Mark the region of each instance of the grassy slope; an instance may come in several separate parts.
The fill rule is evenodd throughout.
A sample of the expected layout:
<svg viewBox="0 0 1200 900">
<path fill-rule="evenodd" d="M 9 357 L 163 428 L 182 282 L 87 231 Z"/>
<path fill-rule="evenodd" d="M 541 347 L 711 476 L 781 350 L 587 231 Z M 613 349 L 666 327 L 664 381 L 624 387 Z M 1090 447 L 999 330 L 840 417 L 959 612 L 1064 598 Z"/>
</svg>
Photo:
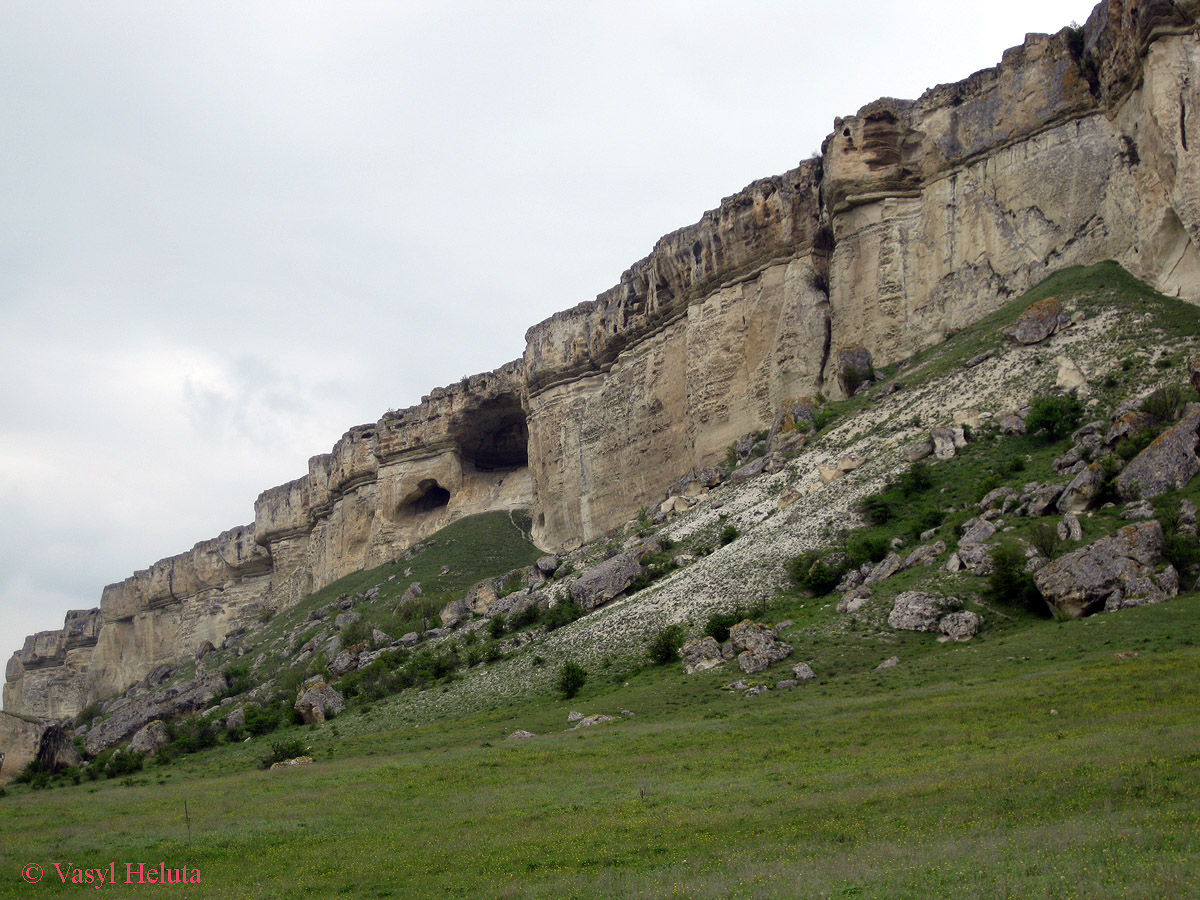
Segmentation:
<svg viewBox="0 0 1200 900">
<path fill-rule="evenodd" d="M 683 677 L 676 666 L 664 669 L 595 668 L 579 699 L 567 703 L 546 695 L 454 719 L 414 714 L 407 693 L 317 727 L 296 729 L 148 768 L 126 785 L 110 780 L 41 792 L 12 788 L 0 808 L 0 896 L 67 893 L 48 864 L 57 859 L 93 866 L 139 860 L 200 867 L 204 885 L 187 888 L 194 897 L 275 897 L 346 894 L 371 897 L 997 897 L 1164 898 L 1200 896 L 1200 654 L 1193 642 L 1200 620 L 1200 596 L 1189 594 L 1163 605 L 1059 624 L 1014 610 L 983 608 L 989 629 L 968 645 L 938 645 L 927 635 L 889 633 L 872 616 L 838 617 L 828 601 L 782 596 L 768 610 L 769 620 L 791 619 L 796 656 L 769 674 L 773 682 L 798 658 L 813 662 L 818 683 L 749 699 L 719 689 L 733 671 Z M 1150 377 L 1183 378 L 1155 350 L 1200 334 L 1200 310 L 1155 296 L 1114 266 L 1066 272 L 903 368 L 905 381 L 935 376 L 998 344 L 998 329 L 1034 298 L 1070 295 L 1079 306 L 1156 313 L 1120 319 L 1131 347 L 1142 347 L 1100 392 L 1105 407 Z M 1021 455 L 1026 467 L 1005 481 L 1049 480 L 1049 462 L 1062 451 L 1026 437 L 981 442 L 938 470 L 944 503 L 962 509 L 941 526 L 949 540 L 996 460 Z M 476 552 L 466 538 L 428 549 L 414 560 L 348 578 L 298 607 L 295 616 L 335 597 L 381 584 L 386 602 L 414 579 L 449 592 L 464 555 Z M 255 762 L 282 736 L 309 741 L 316 765 L 283 772 L 259 772 Z M 565 731 L 569 709 L 637 716 L 583 732 Z M 881 584 L 878 598 L 946 575 L 918 569 Z M 50 877 L 36 890 L 18 880 L 25 862 L 40 862 Z M 1121 523 L 1112 510 L 1083 522 L 1091 538 Z M 961 577 L 945 587 L 969 599 L 975 582 Z M 517 727 L 540 735 L 527 743 L 502 740 Z M 894 653 L 903 663 L 881 673 L 874 665 Z M 293 621 L 290 615 L 270 624 L 267 636 Z"/>
<path fill-rule="evenodd" d="M 337 723 L 296 732 L 312 742 L 315 766 L 270 774 L 253 768 L 263 743 L 230 746 L 140 774 L 131 787 L 112 781 L 42 792 L 12 792 L 0 808 L 0 893 L 29 897 L 17 874 L 23 863 L 69 859 L 87 865 L 140 860 L 199 867 L 204 885 L 188 889 L 194 897 L 293 897 L 344 894 L 371 897 L 777 897 L 781 896 L 1159 898 L 1195 896 L 1200 889 L 1200 743 L 1195 726 L 1200 694 L 1200 652 L 1191 642 L 1200 621 L 1200 599 L 1193 595 L 1166 604 L 1078 622 L 1053 623 L 962 646 L 924 645 L 929 651 L 900 669 L 748 699 L 715 689 L 727 675 L 711 673 L 685 680 L 675 668 L 650 670 L 623 684 L 594 684 L 570 704 L 550 699 L 453 722 L 339 737 Z M 564 731 L 568 708 L 597 711 L 635 710 L 636 717 L 581 733 Z M 540 734 L 526 743 L 501 740 L 517 726 Z M 79 889 L 46 881 L 36 893 L 59 896 Z M 1139 657 L 1119 662 L 1113 652 L 1131 650 Z M 184 800 L 192 818 L 190 840 L 183 816 Z"/>
</svg>

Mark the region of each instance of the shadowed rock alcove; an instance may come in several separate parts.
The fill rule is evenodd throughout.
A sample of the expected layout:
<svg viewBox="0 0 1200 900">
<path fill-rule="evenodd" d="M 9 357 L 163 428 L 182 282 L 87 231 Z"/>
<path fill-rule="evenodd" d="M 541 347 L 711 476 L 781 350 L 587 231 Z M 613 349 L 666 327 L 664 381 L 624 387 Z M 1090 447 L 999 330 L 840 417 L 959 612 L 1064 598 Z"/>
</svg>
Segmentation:
<svg viewBox="0 0 1200 900">
<path fill-rule="evenodd" d="M 477 470 L 486 471 L 517 469 L 528 465 L 528 430 L 525 413 L 516 395 L 509 394 L 500 396 L 466 412 L 455 424 L 454 433 L 463 460 L 472 464 Z"/>
<path fill-rule="evenodd" d="M 444 488 L 434 479 L 425 479 L 418 483 L 416 492 L 408 497 L 401 503 L 400 510 L 401 515 L 419 515 L 435 511 L 448 505 L 451 497 L 450 491 Z"/>
</svg>

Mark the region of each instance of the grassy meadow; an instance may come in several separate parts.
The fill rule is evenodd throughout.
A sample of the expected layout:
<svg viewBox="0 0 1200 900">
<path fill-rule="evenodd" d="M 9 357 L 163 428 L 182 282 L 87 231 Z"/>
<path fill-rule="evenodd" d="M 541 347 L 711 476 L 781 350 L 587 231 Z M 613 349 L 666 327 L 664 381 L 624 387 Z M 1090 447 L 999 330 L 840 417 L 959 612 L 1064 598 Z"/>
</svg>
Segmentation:
<svg viewBox="0 0 1200 900">
<path fill-rule="evenodd" d="M 5 896 L 76 896 L 88 887 L 60 883 L 52 861 L 95 867 L 141 861 L 200 869 L 202 884 L 174 887 L 192 897 L 280 898 L 322 896 L 453 898 L 758 898 L 779 897 L 1180 898 L 1200 896 L 1200 655 L 1192 640 L 1200 623 L 1200 596 L 1188 595 L 1166 604 L 1072 622 L 1030 622 L 965 645 L 938 645 L 926 636 L 904 636 L 900 666 L 748 698 L 720 689 L 732 672 L 684 677 L 675 666 L 630 672 L 627 680 L 593 678 L 575 700 L 543 699 L 460 719 L 392 727 L 400 699 L 317 727 L 302 727 L 147 768 L 132 778 L 39 791 L 11 787 L 0 805 L 0 892 Z M 313 766 L 270 772 L 256 767 L 269 741 L 298 735 L 312 747 Z M 618 715 L 616 722 L 583 730 L 566 730 L 569 709 Z M 40 863 L 47 873 L 36 887 L 21 882 L 21 866 Z M 163 887 L 118 884 L 109 890 L 162 896 Z M 504 740 L 517 727 L 537 733 L 531 740 Z"/>
</svg>

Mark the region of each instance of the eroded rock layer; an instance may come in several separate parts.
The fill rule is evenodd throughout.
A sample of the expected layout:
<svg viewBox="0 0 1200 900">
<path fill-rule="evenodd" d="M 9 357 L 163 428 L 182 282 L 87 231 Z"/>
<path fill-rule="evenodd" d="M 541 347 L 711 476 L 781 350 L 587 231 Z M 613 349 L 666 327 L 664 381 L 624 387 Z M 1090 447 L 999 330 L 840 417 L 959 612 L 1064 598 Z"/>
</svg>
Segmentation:
<svg viewBox="0 0 1200 900">
<path fill-rule="evenodd" d="M 1105 0 L 1083 28 L 1029 37 L 997 66 L 909 101 L 882 99 L 837 122 L 818 158 L 746 187 L 693 225 L 666 236 L 609 291 L 530 328 L 523 359 L 432 393 L 421 404 L 349 431 L 329 454 L 312 458 L 306 476 L 260 495 L 253 521 L 104 589 L 99 611 L 69 614 L 65 629 L 32 636 L 8 665 L 5 707 L 47 720 L 73 715 L 88 701 L 114 694 L 164 663 L 181 661 L 345 574 L 385 561 L 418 539 L 464 515 L 498 509 L 531 508 L 537 541 L 548 548 L 595 537 L 661 500 L 666 487 L 696 467 L 714 464 L 737 437 L 768 426 L 787 402 L 822 393 L 835 398 L 853 390 L 870 367 L 901 359 L 982 317 L 1058 268 L 1111 258 L 1162 291 L 1200 302 L 1200 172 L 1198 0 Z"/>
</svg>

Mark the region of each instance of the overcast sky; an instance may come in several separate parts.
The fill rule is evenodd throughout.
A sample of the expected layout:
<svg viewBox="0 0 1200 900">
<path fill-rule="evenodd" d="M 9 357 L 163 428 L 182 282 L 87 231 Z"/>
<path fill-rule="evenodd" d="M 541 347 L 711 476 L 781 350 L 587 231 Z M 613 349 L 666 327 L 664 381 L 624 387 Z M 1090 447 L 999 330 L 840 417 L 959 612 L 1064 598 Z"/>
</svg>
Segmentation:
<svg viewBox="0 0 1200 900">
<path fill-rule="evenodd" d="M 252 518 L 258 492 L 305 474 L 308 456 L 327 452 L 347 428 L 417 402 L 431 389 L 519 357 L 528 326 L 604 291 L 663 234 L 687 224 L 754 179 L 783 172 L 818 149 L 833 120 L 882 95 L 908 97 L 993 64 L 1026 34 L 1085 21 L 1093 4 L 1079 0 L 786 2 L 683 0 L 500 2 L 496 0 L 219 2 L 0 0 L 0 648 L 1 665 L 28 633 L 61 627 L 66 609 L 97 606 L 103 586 Z"/>
</svg>

